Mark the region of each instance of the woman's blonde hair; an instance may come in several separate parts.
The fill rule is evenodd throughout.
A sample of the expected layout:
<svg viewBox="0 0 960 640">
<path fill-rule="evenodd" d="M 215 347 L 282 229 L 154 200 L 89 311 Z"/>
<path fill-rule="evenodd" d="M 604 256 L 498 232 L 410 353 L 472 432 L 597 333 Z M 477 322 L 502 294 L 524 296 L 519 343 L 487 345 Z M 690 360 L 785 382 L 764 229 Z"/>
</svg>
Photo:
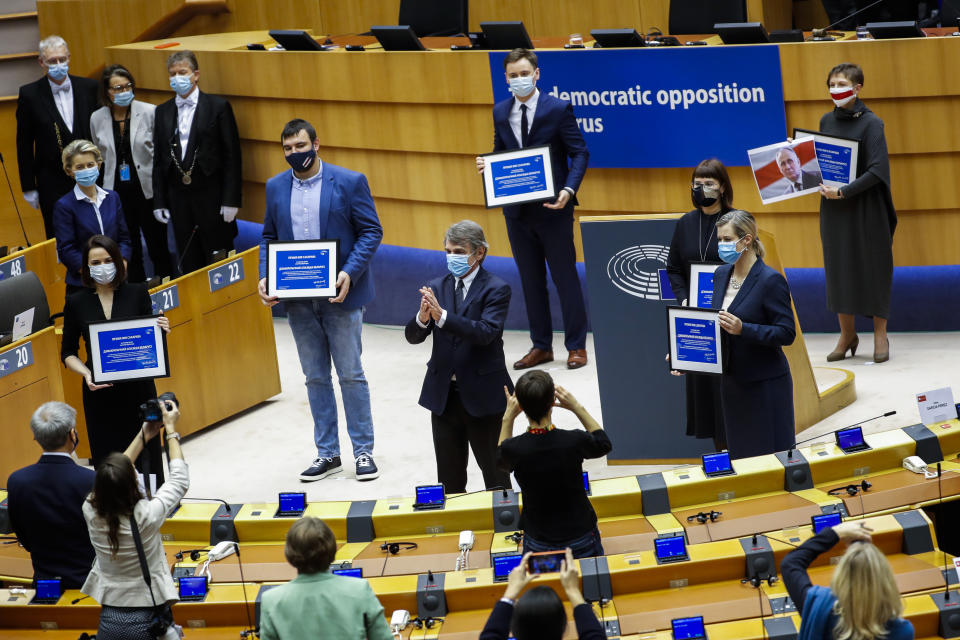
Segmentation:
<svg viewBox="0 0 960 640">
<path fill-rule="evenodd" d="M 88 153 L 93 155 L 99 165 L 102 161 L 102 156 L 98 147 L 91 141 L 81 139 L 77 139 L 69 143 L 62 151 L 62 163 L 65 171 L 70 168 L 73 158 L 78 155 Z"/>
<path fill-rule="evenodd" d="M 859 542 L 850 545 L 838 564 L 833 574 L 831 589 L 837 599 L 834 609 L 838 621 L 833 631 L 833 639 L 838 640 L 873 640 L 886 637 L 888 621 L 902 616 L 903 606 L 893 571 L 883 553 L 871 543 Z"/>
<path fill-rule="evenodd" d="M 723 226 L 731 224 L 738 238 L 742 238 L 749 233 L 753 239 L 750 245 L 758 258 L 763 258 L 765 254 L 765 250 L 759 238 L 758 231 L 758 227 L 756 221 L 752 215 L 746 211 L 734 209 L 722 215 L 715 224 L 718 229 Z"/>
</svg>

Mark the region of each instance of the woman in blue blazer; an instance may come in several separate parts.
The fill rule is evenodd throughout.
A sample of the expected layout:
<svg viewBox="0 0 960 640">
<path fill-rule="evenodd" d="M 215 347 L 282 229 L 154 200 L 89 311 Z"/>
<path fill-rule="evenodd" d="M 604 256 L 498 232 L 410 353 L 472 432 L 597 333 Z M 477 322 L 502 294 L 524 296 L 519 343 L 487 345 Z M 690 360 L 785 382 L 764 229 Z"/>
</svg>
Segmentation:
<svg viewBox="0 0 960 640">
<path fill-rule="evenodd" d="M 724 334 L 725 371 L 720 385 L 728 447 L 732 458 L 751 457 L 785 450 L 795 443 L 792 376 L 781 346 L 793 344 L 796 332 L 788 285 L 784 277 L 763 262 L 764 248 L 759 240 L 756 221 L 750 213 L 733 209 L 717 221 L 718 254 L 726 264 L 716 270 L 714 280 L 713 308 L 720 309 L 719 322 Z"/>
<path fill-rule="evenodd" d="M 75 187 L 56 202 L 53 211 L 53 222 L 59 259 L 66 268 L 66 295 L 86 289 L 81 277 L 85 248 L 88 240 L 95 235 L 107 235 L 118 244 L 125 263 L 130 260 L 132 247 L 119 197 L 116 192 L 103 189 L 96 184 L 102 163 L 102 156 L 97 146 L 86 140 L 75 140 L 67 145 L 62 154 L 63 167 L 66 173 L 76 181 Z"/>
</svg>

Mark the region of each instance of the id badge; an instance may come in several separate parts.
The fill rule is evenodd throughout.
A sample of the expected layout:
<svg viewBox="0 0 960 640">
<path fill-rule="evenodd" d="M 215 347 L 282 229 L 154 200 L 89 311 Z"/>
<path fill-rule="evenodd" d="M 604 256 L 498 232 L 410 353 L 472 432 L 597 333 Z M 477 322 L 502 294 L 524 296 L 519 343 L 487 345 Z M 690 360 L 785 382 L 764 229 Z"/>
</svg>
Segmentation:
<svg viewBox="0 0 960 640">
<path fill-rule="evenodd" d="M 130 170 L 130 165 L 125 162 L 122 162 L 119 168 L 120 170 L 120 179 L 122 182 L 126 182 L 130 181 L 131 177 Z"/>
</svg>

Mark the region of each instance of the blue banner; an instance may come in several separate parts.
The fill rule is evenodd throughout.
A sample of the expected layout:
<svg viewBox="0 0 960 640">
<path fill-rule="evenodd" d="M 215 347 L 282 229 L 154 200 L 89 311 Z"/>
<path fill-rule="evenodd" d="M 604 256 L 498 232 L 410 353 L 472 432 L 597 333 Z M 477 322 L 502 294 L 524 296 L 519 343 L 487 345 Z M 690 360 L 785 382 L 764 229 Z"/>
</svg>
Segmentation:
<svg viewBox="0 0 960 640">
<path fill-rule="evenodd" d="M 103 373 L 112 373 L 150 369 L 158 366 L 158 358 L 155 335 L 156 327 L 152 327 L 101 331 L 99 335 L 99 343 L 101 368 Z"/>
<path fill-rule="evenodd" d="M 539 90 L 571 103 L 590 152 L 589 166 L 596 168 L 646 168 L 693 167 L 707 157 L 718 157 L 726 166 L 748 166 L 747 151 L 787 136 L 779 50 L 777 46 L 761 45 L 757 46 L 705 46 L 688 48 L 554 51 L 537 52 L 540 71 Z M 507 52 L 490 52 L 489 57 L 494 97 L 496 103 L 510 97 L 504 74 L 503 59 Z"/>
</svg>

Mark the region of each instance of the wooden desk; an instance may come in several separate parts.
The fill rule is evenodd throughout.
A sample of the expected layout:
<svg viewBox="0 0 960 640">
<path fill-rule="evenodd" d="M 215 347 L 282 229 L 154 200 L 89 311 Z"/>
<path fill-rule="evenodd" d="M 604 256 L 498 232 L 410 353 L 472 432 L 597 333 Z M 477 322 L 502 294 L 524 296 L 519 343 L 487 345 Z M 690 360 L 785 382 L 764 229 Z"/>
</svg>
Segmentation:
<svg viewBox="0 0 960 640">
<path fill-rule="evenodd" d="M 937 478 L 928 479 L 921 475 L 903 469 L 879 475 L 872 475 L 867 478 L 872 485 L 868 491 L 861 491 L 855 496 L 849 496 L 844 490 L 840 495 L 850 516 L 881 511 L 904 505 L 914 505 L 928 501 L 937 500 L 940 494 Z M 960 494 L 960 473 L 944 470 L 940 482 L 944 497 L 954 497 Z M 845 484 L 830 483 L 821 487 L 824 491 L 845 487 Z M 859 484 L 859 479 L 853 483 Z"/>
<path fill-rule="evenodd" d="M 353 566 L 363 568 L 364 576 L 392 576 L 425 573 L 429 570 L 435 572 L 446 572 L 453 571 L 459 554 L 458 545 L 459 534 L 451 534 L 416 539 L 417 549 L 402 549 L 395 555 L 380 549 L 381 544 L 398 541 L 394 539 L 376 539 L 354 558 Z M 493 537 L 493 533 L 475 532 L 474 547 L 469 556 L 469 569 L 490 568 L 489 550 Z"/>
<path fill-rule="evenodd" d="M 711 583 L 673 589 L 668 589 L 620 595 L 615 595 L 615 602 L 619 616 L 622 634 L 627 634 L 669 629 L 671 619 L 702 614 L 706 623 L 728 622 L 771 614 L 769 600 L 749 584 Z"/>
<path fill-rule="evenodd" d="M 697 508 L 673 512 L 685 528 L 689 542 L 695 544 L 702 542 L 744 537 L 757 532 L 809 523 L 811 516 L 822 514 L 819 506 L 795 494 L 789 493 L 781 493 L 766 497 L 708 504 Z M 708 512 L 712 510 L 720 511 L 722 515 L 714 522 L 708 521 L 702 524 L 696 521 L 688 522 L 687 518 L 701 512 Z"/>
<path fill-rule="evenodd" d="M 51 315 L 62 312 L 65 298 L 65 280 L 66 270 L 58 261 L 56 250 L 56 242 L 53 238 L 36 244 L 21 251 L 12 253 L 0 258 L 0 265 L 16 262 L 21 262 L 23 272 L 34 272 L 38 277 L 43 285 Z"/>
</svg>

